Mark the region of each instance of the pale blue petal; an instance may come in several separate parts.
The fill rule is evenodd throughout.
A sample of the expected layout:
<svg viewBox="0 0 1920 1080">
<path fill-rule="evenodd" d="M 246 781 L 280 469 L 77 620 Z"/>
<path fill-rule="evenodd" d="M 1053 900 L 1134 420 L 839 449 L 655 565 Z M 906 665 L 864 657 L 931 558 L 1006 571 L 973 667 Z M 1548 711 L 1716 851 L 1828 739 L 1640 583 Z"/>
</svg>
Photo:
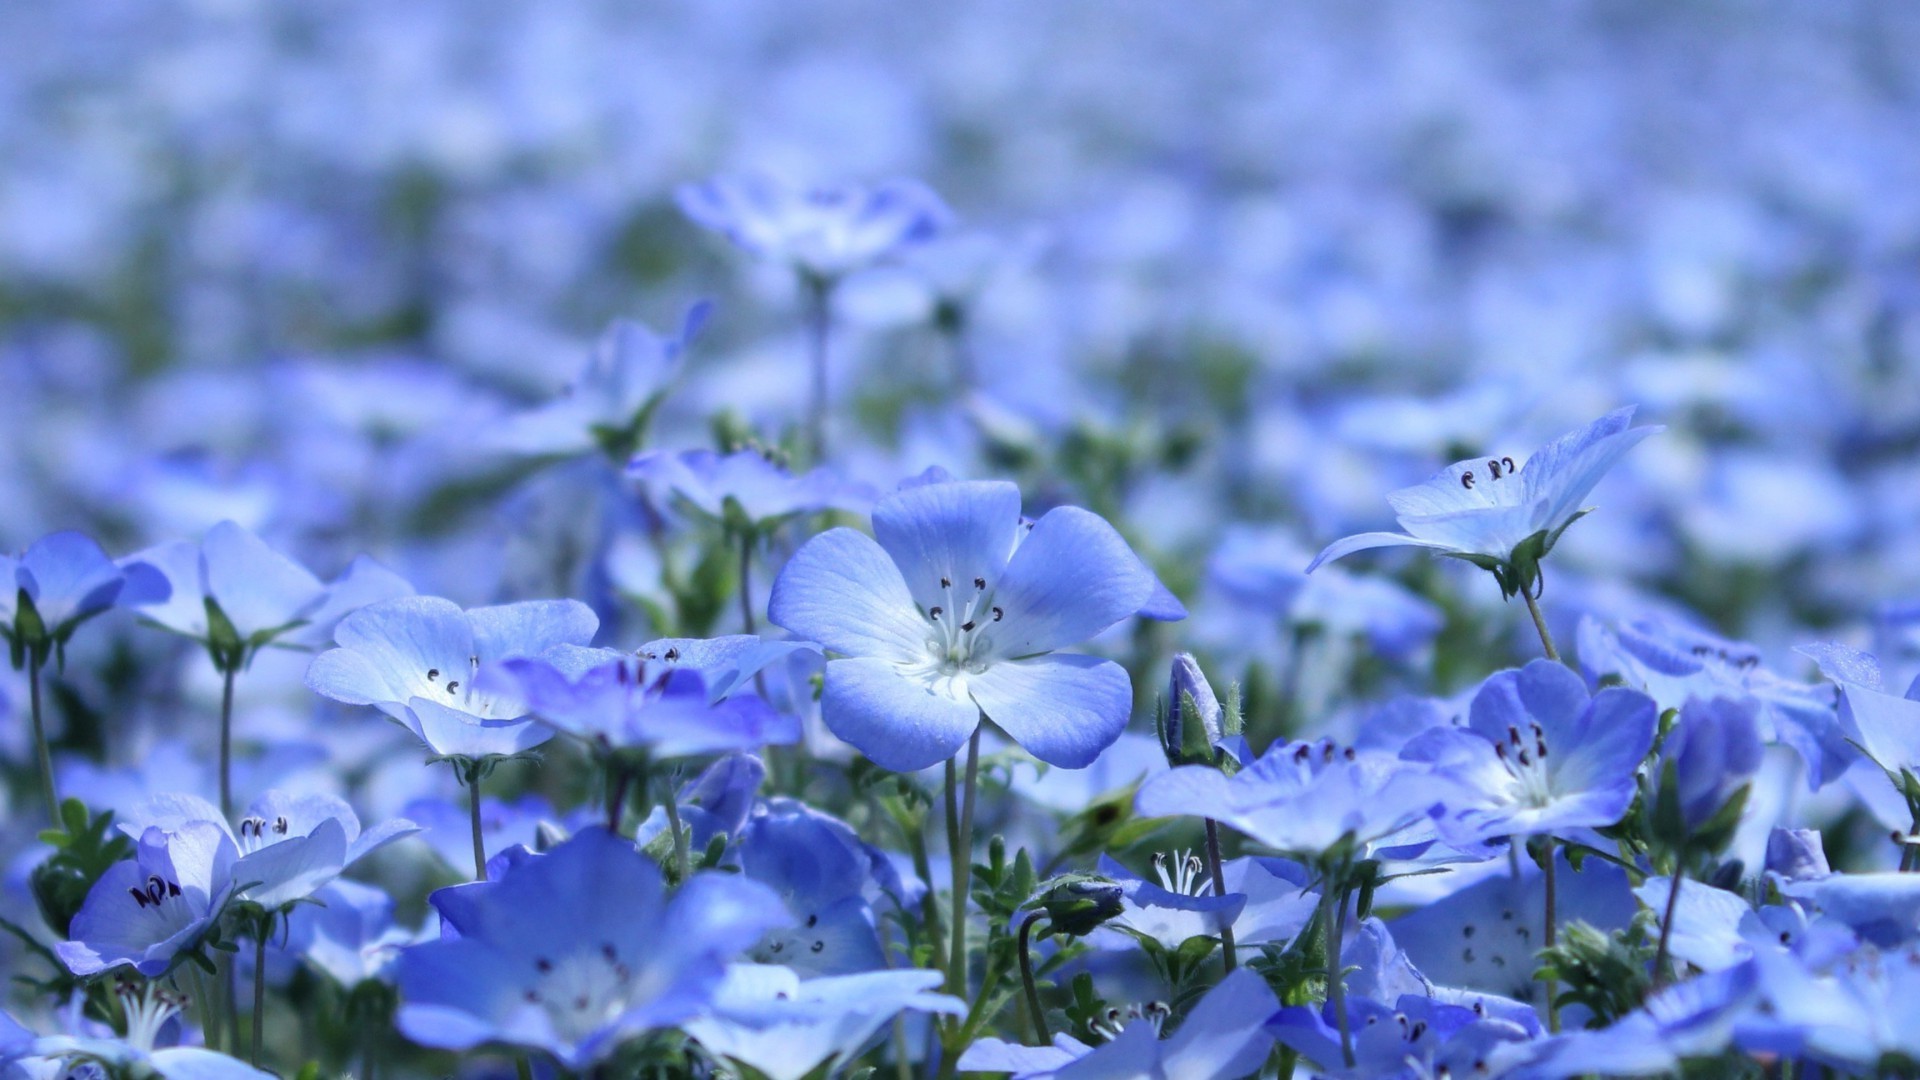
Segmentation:
<svg viewBox="0 0 1920 1080">
<path fill-rule="evenodd" d="M 961 701 L 902 674 L 894 663 L 873 658 L 852 658 L 833 661 L 826 666 L 821 715 L 830 730 L 883 767 L 902 773 L 919 770 L 952 758 L 978 726 L 979 708 L 971 700 Z"/>
<path fill-rule="evenodd" d="M 1058 767 L 1075 769 L 1089 766 L 1124 731 L 1132 710 L 1132 687 L 1126 670 L 1113 662 L 1083 655 L 1062 654 L 1017 661 L 1002 661 L 969 680 L 969 690 L 983 712 L 1038 759 Z"/>
<path fill-rule="evenodd" d="M 1437 542 L 1419 539 L 1405 534 L 1385 532 L 1369 532 L 1349 536 L 1331 543 L 1309 563 L 1306 572 L 1311 573 L 1321 565 L 1360 551 L 1389 546 L 1411 546 L 1447 549 L 1449 545 Z"/>
<path fill-rule="evenodd" d="M 303 567 L 273 549 L 254 534 L 229 520 L 209 529 L 202 544 L 207 595 L 215 600 L 243 639 L 302 620 L 320 605 L 325 595 L 325 585 Z"/>
<path fill-rule="evenodd" d="M 1139 611 L 1152 595 L 1156 579 L 1113 527 L 1098 515 L 1076 507 L 1060 507 L 1044 515 L 1021 544 L 992 591 L 993 604 L 1005 614 L 998 626 L 988 627 L 996 655 L 1020 657 L 1080 643 Z M 975 612 L 973 618 L 983 621 L 990 613 Z"/>
<path fill-rule="evenodd" d="M 467 610 L 466 616 L 471 626 L 475 652 L 483 664 L 515 656 L 536 656 L 552 646 L 564 644 L 583 646 L 589 644 L 598 630 L 599 620 L 590 607 L 576 600 L 537 600 Z"/>
<path fill-rule="evenodd" d="M 1012 556 L 1021 522 L 1019 488 L 1010 482 L 986 481 L 935 484 L 907 489 L 879 502 L 873 513 L 874 537 L 894 563 L 921 611 L 936 606 L 955 606 L 954 599 L 973 596 L 977 578 L 991 589 Z"/>
<path fill-rule="evenodd" d="M 836 528 L 812 538 L 791 558 L 775 582 L 769 605 L 769 619 L 794 634 L 842 654 L 903 660 L 925 655 L 930 630 L 891 559 L 876 542 L 854 529 Z"/>
<path fill-rule="evenodd" d="M 484 719 L 425 698 L 415 697 L 407 702 L 405 713 L 413 721 L 410 725 L 435 755 L 479 758 L 492 755 L 511 755 L 531 749 L 549 740 L 555 732 L 547 726 L 530 720 L 512 719 Z"/>
<path fill-rule="evenodd" d="M 442 692 L 447 680 L 467 678 L 476 649 L 470 624 L 458 606 L 443 598 L 416 596 L 383 601 L 364 607 L 341 620 L 334 637 L 341 648 L 322 654 L 309 669 L 306 683 L 319 694 L 351 704 L 404 703 L 413 697 Z"/>
</svg>

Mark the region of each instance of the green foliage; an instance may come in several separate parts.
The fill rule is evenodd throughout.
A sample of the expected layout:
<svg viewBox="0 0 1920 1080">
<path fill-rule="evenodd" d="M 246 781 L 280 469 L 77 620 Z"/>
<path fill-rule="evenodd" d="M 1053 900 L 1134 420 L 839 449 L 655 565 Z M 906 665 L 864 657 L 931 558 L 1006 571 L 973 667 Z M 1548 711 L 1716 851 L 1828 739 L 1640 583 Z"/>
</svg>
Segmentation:
<svg viewBox="0 0 1920 1080">
<path fill-rule="evenodd" d="M 64 935 L 92 887 L 110 866 L 133 855 L 134 842 L 113 827 L 111 811 L 92 816 L 81 800 L 69 798 L 61 806 L 61 828 L 42 831 L 39 839 L 55 848 L 54 853 L 32 871 L 29 884 L 46 925 Z"/>
<path fill-rule="evenodd" d="M 1651 911 L 1641 910 L 1627 927 L 1607 933 L 1578 920 L 1561 927 L 1558 944 L 1540 953 L 1541 967 L 1535 978 L 1558 981 L 1563 991 L 1556 1000 L 1561 1008 L 1583 1004 L 1592 1014 L 1589 1027 L 1606 1027 L 1639 1006 L 1651 990 L 1649 970 L 1656 951 L 1657 919 Z"/>
</svg>

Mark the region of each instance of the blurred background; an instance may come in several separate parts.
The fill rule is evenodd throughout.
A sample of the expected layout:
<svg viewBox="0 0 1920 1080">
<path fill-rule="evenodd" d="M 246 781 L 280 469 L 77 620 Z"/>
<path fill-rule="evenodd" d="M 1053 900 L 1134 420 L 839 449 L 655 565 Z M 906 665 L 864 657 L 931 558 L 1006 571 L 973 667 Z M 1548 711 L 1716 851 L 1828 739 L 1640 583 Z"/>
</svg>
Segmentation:
<svg viewBox="0 0 1920 1080">
<path fill-rule="evenodd" d="M 1033 503 L 1078 501 L 1113 516 L 1196 615 L 1170 637 L 1297 694 L 1302 673 L 1338 689 L 1426 682 L 1451 690 L 1529 649 L 1484 574 L 1414 554 L 1379 554 L 1302 578 L 1310 553 L 1345 532 L 1391 525 L 1383 494 L 1468 453 L 1517 454 L 1624 403 L 1671 430 L 1630 455 L 1554 560 L 1545 605 L 1567 634 L 1578 615 L 1666 612 L 1754 640 L 1795 671 L 1786 646 L 1815 634 L 1910 649 L 1907 600 L 1920 596 L 1920 131 L 1920 8 L 1893 0 L 1433 4 L 974 0 L 963 4 L 431 0 L 93 2 L 0 5 L 0 542 L 13 549 L 54 528 L 88 528 L 118 553 L 237 519 L 331 577 L 362 550 L 460 603 L 588 593 L 640 633 L 691 629 L 636 599 L 660 588 L 659 564 L 626 541 L 663 523 L 583 509 L 614 474 L 515 452 L 491 434 L 570 384 L 615 316 L 670 329 L 697 298 L 716 303 L 649 444 L 673 450 L 792 431 L 807 385 L 792 275 L 741 256 L 674 207 L 675 188 L 723 172 L 758 172 L 791 184 L 920 179 L 940 192 L 971 239 L 964 321 L 925 264 L 857 274 L 835 296 L 836 469 L 884 489 L 927 466 L 1022 480 Z"/>
</svg>

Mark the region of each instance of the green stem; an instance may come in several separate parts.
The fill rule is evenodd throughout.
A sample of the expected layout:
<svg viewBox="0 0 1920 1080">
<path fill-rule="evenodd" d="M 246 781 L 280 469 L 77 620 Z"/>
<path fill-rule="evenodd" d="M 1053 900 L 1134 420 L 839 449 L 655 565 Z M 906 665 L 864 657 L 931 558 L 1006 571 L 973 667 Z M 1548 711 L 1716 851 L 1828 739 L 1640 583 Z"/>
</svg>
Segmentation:
<svg viewBox="0 0 1920 1080">
<path fill-rule="evenodd" d="M 47 803 L 50 827 L 57 829 L 61 827 L 59 800 L 43 718 L 43 703 L 41 681 L 41 658 L 29 655 L 27 664 L 30 693 L 31 719 L 44 797 Z"/>
<path fill-rule="evenodd" d="M 463 778 L 468 788 L 471 833 L 475 871 L 475 880 L 483 882 L 488 880 L 486 865 L 487 860 L 482 834 L 480 779 L 477 765 L 470 765 L 464 772 Z M 461 772 L 456 764 L 456 772 Z"/>
<path fill-rule="evenodd" d="M 220 1024 L 216 1005 L 208 990 L 208 985 L 198 964 L 189 962 L 181 966 L 188 971 L 192 979 L 194 996 L 207 1049 L 218 1051 Z"/>
<path fill-rule="evenodd" d="M 745 634 L 752 635 L 757 633 L 751 587 L 751 568 L 753 544 L 752 531 L 742 530 L 741 537 L 738 576 L 738 598 Z M 764 685 L 758 672 L 755 679 L 762 683 L 761 690 L 764 698 Z"/>
<path fill-rule="evenodd" d="M 672 835 L 674 862 L 679 882 L 685 883 L 691 875 L 687 838 L 683 833 L 681 818 L 678 810 L 676 784 L 670 774 L 666 779 L 663 803 Z"/>
<path fill-rule="evenodd" d="M 1346 900 L 1345 874 L 1343 866 L 1339 874 L 1326 874 L 1323 880 L 1323 920 L 1326 927 L 1325 958 L 1328 1002 L 1335 1014 L 1341 1041 L 1342 1054 L 1346 1067 L 1353 1068 L 1356 1062 L 1345 998 L 1344 975 L 1341 958 Z"/>
<path fill-rule="evenodd" d="M 1052 1039 L 1037 991 L 1030 954 L 1030 939 L 1032 926 L 1045 913 L 1036 911 L 1024 916 L 1019 928 L 1017 941 L 1019 962 L 1027 1006 L 1031 1019 L 1035 1046 L 1046 1046 L 1051 1044 Z"/>
<path fill-rule="evenodd" d="M 237 953 L 227 953 L 223 950 L 221 964 L 224 987 L 224 1002 L 228 1031 L 226 1044 L 233 1055 L 237 1056 L 242 1037 L 237 984 Z"/>
<path fill-rule="evenodd" d="M 631 777 L 631 771 L 616 759 L 609 757 L 607 767 L 609 774 L 609 787 L 607 825 L 609 832 L 620 835 L 623 816 L 625 796 Z"/>
<path fill-rule="evenodd" d="M 953 758 L 946 763 L 946 809 L 952 880 L 952 895 L 947 983 L 947 992 L 963 1001 L 970 1000 L 967 986 L 966 907 L 970 888 L 972 829 L 977 781 L 980 728 L 976 727 L 969 741 L 963 795 L 956 791 L 957 771 Z M 959 1056 L 963 1049 L 956 1038 L 952 1044 L 943 1042 L 939 1075 L 947 1079 L 955 1075 Z"/>
<path fill-rule="evenodd" d="M 231 734 L 234 687 L 236 668 L 228 664 L 223 670 L 223 686 L 221 710 L 220 747 L 220 789 L 222 814 L 230 820 L 232 816 L 231 770 Z"/>
<path fill-rule="evenodd" d="M 1207 818 L 1205 824 L 1207 851 L 1215 897 L 1224 897 L 1226 893 L 1219 840 L 1219 830 L 1215 819 Z M 1235 939 L 1230 921 L 1222 926 L 1221 937 L 1225 972 L 1230 974 L 1236 969 L 1237 963 Z"/>
<path fill-rule="evenodd" d="M 1557 942 L 1557 863 L 1554 838 L 1546 837 L 1542 863 L 1544 878 L 1545 903 L 1544 924 L 1544 948 L 1553 949 Z M 1549 1031 L 1557 1034 L 1561 1028 L 1557 1005 L 1557 980 L 1549 977 L 1545 982 Z"/>
<path fill-rule="evenodd" d="M 1542 644 L 1546 658 L 1555 661 L 1560 659 L 1540 608 L 1534 595 L 1529 591 L 1522 589 L 1521 593 L 1524 598 Z"/>
<path fill-rule="evenodd" d="M 255 975 L 253 991 L 253 1009 L 251 1021 L 251 1041 L 249 1063 L 258 1068 L 263 1040 L 265 993 L 267 979 L 266 964 L 267 941 L 272 923 L 271 915 L 261 919 L 256 929 L 255 964 Z"/>
<path fill-rule="evenodd" d="M 1653 987 L 1656 991 L 1665 985 L 1669 951 L 1669 939 L 1677 907 L 1677 901 L 1685 875 L 1677 866 L 1670 880 L 1669 896 L 1661 924 L 1661 929 L 1653 969 Z"/>
<path fill-rule="evenodd" d="M 522 1080 L 532 1080 L 532 1073 L 527 1055 L 522 1054 L 515 1059 L 517 1079 Z"/>
</svg>

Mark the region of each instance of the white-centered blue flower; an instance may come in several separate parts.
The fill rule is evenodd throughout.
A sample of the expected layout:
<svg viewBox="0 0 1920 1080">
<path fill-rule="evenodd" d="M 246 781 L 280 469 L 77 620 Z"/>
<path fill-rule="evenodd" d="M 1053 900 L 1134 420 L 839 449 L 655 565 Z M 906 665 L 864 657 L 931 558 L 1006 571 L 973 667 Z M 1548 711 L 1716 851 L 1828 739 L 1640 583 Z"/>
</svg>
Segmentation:
<svg viewBox="0 0 1920 1080">
<path fill-rule="evenodd" d="M 769 609 L 771 621 L 844 657 L 828 662 L 821 705 L 829 729 L 887 769 L 911 772 L 946 760 L 964 745 L 986 715 L 1041 761 L 1067 768 L 1084 768 L 1121 734 L 1132 709 L 1132 688 L 1126 670 L 1111 661 L 1053 651 L 1087 639 L 1141 610 L 1155 590 L 1153 575 L 1110 524 L 1095 514 L 1073 507 L 1056 508 L 1028 527 L 1021 518 L 1019 488 L 1008 482 L 947 482 L 911 487 L 879 502 L 873 514 L 874 538 L 847 527 L 814 536 L 787 564 L 774 586 Z"/>
<path fill-rule="evenodd" d="M 1645 437 L 1665 429 L 1658 426 L 1630 427 L 1635 408 L 1627 407 L 1609 413 L 1586 427 L 1563 435 L 1520 462 L 1505 455 L 1476 458 L 1454 463 L 1420 484 L 1389 493 L 1387 499 L 1405 533 L 1371 532 L 1348 536 L 1329 545 L 1309 564 L 1308 573 L 1322 564 L 1362 550 L 1388 546 L 1418 546 L 1470 561 L 1495 572 L 1508 596 L 1532 585 L 1539 563 L 1570 524 L 1589 511 L 1579 505 L 1620 457 Z"/>
<path fill-rule="evenodd" d="M 703 183 L 682 186 L 675 195 L 682 211 L 695 223 L 723 234 L 742 249 L 771 262 L 788 264 L 800 273 L 821 280 L 832 280 L 863 268 L 937 234 L 949 224 L 952 214 L 938 195 L 918 181 L 896 180 L 876 185 L 790 186 L 763 174 L 716 177 Z"/>
</svg>

